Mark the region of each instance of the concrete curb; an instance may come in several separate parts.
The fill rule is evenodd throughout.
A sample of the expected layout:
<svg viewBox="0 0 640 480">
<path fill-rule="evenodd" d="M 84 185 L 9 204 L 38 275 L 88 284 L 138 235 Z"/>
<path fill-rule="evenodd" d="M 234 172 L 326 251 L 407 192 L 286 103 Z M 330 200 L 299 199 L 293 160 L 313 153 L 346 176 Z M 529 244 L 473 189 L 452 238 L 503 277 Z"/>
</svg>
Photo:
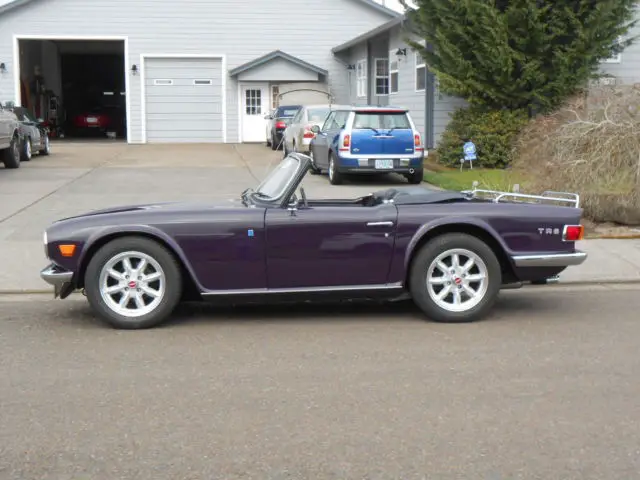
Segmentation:
<svg viewBox="0 0 640 480">
<path fill-rule="evenodd" d="M 633 234 L 631 235 L 591 235 L 585 236 L 584 240 L 606 239 L 619 240 L 627 240 L 640 239 L 640 234 Z"/>
</svg>

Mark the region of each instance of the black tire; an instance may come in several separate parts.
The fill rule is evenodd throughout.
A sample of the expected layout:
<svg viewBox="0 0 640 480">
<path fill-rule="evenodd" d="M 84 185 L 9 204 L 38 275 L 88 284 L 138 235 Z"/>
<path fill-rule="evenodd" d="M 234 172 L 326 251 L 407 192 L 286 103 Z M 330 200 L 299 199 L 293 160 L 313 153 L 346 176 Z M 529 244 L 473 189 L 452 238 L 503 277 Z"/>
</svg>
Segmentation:
<svg viewBox="0 0 640 480">
<path fill-rule="evenodd" d="M 46 156 L 50 155 L 50 140 L 48 136 L 49 135 L 43 135 L 42 141 L 43 145 L 43 149 L 39 150 L 39 155 L 44 156 Z"/>
<path fill-rule="evenodd" d="M 10 147 L 2 152 L 2 160 L 6 169 L 15 169 L 21 166 L 20 158 L 21 160 L 20 144 L 19 137 L 15 134 L 10 143 Z"/>
<path fill-rule="evenodd" d="M 315 157 L 310 148 L 309 156 L 311 159 L 311 166 L 309 170 L 309 173 L 313 175 L 318 175 L 322 173 L 322 169 L 318 168 L 315 162 Z"/>
<path fill-rule="evenodd" d="M 25 162 L 30 161 L 33 155 L 33 145 L 31 139 L 27 136 L 22 143 L 21 154 L 21 161 Z"/>
<path fill-rule="evenodd" d="M 124 237 L 113 240 L 102 247 L 93 255 L 86 269 L 84 287 L 90 305 L 103 321 L 115 328 L 129 330 L 150 328 L 161 324 L 169 317 L 181 299 L 183 284 L 180 266 L 170 251 L 158 243 L 149 239 L 137 237 Z M 164 272 L 165 280 L 164 295 L 153 310 L 143 315 L 136 317 L 128 317 L 117 313 L 106 304 L 102 297 L 100 289 L 100 277 L 102 269 L 110 259 L 123 252 L 129 251 L 139 252 L 147 255 L 156 261 Z"/>
<path fill-rule="evenodd" d="M 497 299 L 502 283 L 500 264 L 494 252 L 485 242 L 471 235 L 460 233 L 452 233 L 435 237 L 424 245 L 417 254 L 412 263 L 409 279 L 409 287 L 413 300 L 428 318 L 436 322 L 449 323 L 461 323 L 477 321 L 484 317 L 491 309 Z M 439 255 L 451 249 L 462 249 L 472 252 L 480 258 L 486 267 L 487 277 L 487 289 L 479 302 L 465 311 L 453 311 L 445 309 L 436 303 L 429 293 L 427 286 L 428 272 L 431 264 Z"/>
<path fill-rule="evenodd" d="M 336 170 L 334 158 L 333 154 L 329 152 L 329 166 L 328 170 L 329 182 L 333 185 L 341 185 L 343 182 L 343 175 Z"/>
<path fill-rule="evenodd" d="M 272 134 L 271 141 L 270 145 L 272 150 L 274 151 L 278 149 L 278 144 L 275 137 Z"/>
<path fill-rule="evenodd" d="M 423 181 L 424 173 L 424 169 L 420 168 L 422 169 L 415 170 L 413 174 L 408 174 L 407 178 L 410 185 L 411 184 L 419 184 Z"/>
</svg>

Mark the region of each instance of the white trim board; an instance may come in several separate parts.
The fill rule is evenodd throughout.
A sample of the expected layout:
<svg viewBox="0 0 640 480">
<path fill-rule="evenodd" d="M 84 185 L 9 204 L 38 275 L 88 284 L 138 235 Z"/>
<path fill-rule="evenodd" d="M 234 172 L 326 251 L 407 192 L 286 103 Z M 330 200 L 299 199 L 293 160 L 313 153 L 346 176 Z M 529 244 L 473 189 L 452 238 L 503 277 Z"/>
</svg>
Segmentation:
<svg viewBox="0 0 640 480">
<path fill-rule="evenodd" d="M 16 105 L 21 105 L 20 59 L 19 52 L 19 40 L 61 40 L 59 41 L 72 40 L 101 41 L 124 41 L 124 65 L 125 91 L 127 143 L 131 143 L 131 91 L 130 86 L 129 57 L 129 36 L 97 35 L 29 35 L 17 34 L 13 36 L 13 60 L 14 82 L 14 93 Z"/>
<path fill-rule="evenodd" d="M 141 125 L 142 143 L 147 143 L 146 104 L 146 71 L 145 64 L 146 59 L 204 59 L 221 60 L 221 78 L 222 100 L 221 111 L 222 117 L 223 139 L 223 143 L 227 143 L 227 62 L 226 55 L 222 54 L 188 54 L 166 53 L 155 53 L 153 54 L 140 54 L 140 71 L 141 93 L 140 103 L 141 107 Z"/>
</svg>

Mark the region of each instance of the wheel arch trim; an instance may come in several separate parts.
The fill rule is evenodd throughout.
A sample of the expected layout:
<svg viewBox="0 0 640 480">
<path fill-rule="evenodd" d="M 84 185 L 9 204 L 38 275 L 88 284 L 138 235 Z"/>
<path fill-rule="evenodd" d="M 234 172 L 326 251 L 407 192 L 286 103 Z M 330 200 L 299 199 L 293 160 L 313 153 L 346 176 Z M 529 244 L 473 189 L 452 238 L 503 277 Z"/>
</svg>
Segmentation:
<svg viewBox="0 0 640 480">
<path fill-rule="evenodd" d="M 120 238 L 131 236 L 135 236 L 144 237 L 158 242 L 166 248 L 173 255 L 189 276 L 194 285 L 200 292 L 204 291 L 197 278 L 191 264 L 188 259 L 183 250 L 175 240 L 169 235 L 157 228 L 151 226 L 135 225 L 129 226 L 113 226 L 101 229 L 90 235 L 85 244 L 78 262 L 78 270 L 74 279 L 79 285 L 83 280 L 84 274 L 91 258 L 99 248 L 111 241 Z"/>
</svg>

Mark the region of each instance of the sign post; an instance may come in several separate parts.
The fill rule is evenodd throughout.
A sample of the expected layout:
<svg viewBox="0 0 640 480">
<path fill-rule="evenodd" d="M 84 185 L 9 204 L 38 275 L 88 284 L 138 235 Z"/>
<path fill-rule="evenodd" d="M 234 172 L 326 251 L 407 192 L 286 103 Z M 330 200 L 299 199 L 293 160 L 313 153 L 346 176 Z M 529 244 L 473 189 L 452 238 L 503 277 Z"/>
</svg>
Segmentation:
<svg viewBox="0 0 640 480">
<path fill-rule="evenodd" d="M 465 162 L 469 162 L 470 168 L 471 169 L 473 168 L 472 164 L 473 160 L 477 160 L 477 150 L 475 145 L 472 141 L 467 141 L 463 146 L 464 157 L 461 161 L 461 171 Z"/>
</svg>

